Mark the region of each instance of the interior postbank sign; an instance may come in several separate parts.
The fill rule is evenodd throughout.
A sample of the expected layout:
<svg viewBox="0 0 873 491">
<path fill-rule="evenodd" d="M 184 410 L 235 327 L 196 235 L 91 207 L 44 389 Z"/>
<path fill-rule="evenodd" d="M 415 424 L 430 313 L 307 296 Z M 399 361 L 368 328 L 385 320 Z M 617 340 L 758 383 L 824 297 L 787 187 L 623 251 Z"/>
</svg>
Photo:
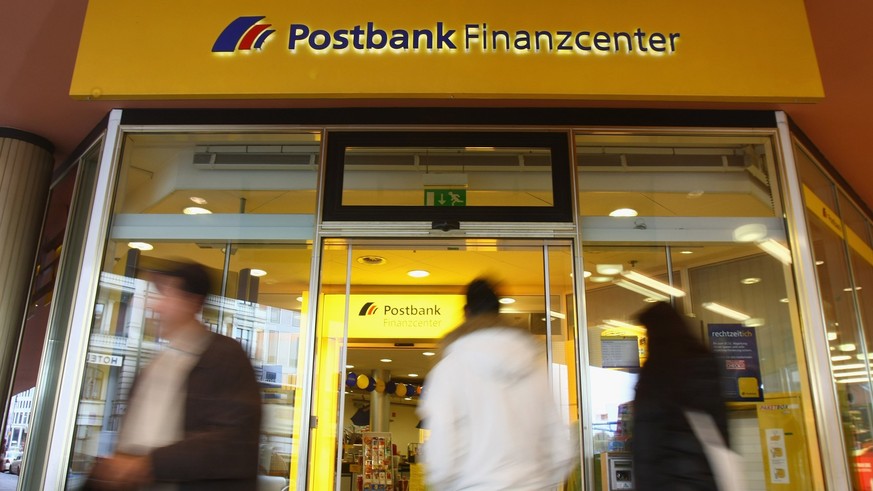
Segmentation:
<svg viewBox="0 0 873 491">
<path fill-rule="evenodd" d="M 71 87 L 71 96 L 84 99 L 183 98 L 551 98 L 642 100 L 815 101 L 824 95 L 803 0 L 700 2 L 689 0 L 653 0 L 646 2 L 596 2 L 592 0 L 560 0 L 539 4 L 514 0 L 443 0 L 439 2 L 399 4 L 386 0 L 315 2 L 211 0 L 207 3 L 189 0 L 89 0 Z"/>
</svg>

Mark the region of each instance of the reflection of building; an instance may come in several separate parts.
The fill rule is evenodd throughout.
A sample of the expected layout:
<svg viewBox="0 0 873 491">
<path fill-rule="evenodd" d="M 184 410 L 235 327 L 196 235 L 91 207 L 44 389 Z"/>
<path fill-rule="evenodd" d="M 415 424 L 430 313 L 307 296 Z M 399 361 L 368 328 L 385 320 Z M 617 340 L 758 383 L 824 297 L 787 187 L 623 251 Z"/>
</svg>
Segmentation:
<svg viewBox="0 0 873 491">
<path fill-rule="evenodd" d="M 97 300 L 83 381 L 81 400 L 76 421 L 77 425 L 72 468 L 76 471 L 86 470 L 86 462 L 79 456 L 103 454 L 113 449 L 121 417 L 126 409 L 127 397 L 136 374 L 152 360 L 162 347 L 159 323 L 149 306 L 149 296 L 155 294 L 151 284 L 144 280 L 104 272 L 101 276 L 101 289 Z M 264 412 L 264 442 L 280 455 L 290 454 L 291 403 L 297 368 L 296 350 L 280 350 L 279 346 L 295 345 L 300 329 L 300 312 L 259 305 L 249 301 L 209 296 L 203 314 L 203 321 L 213 332 L 231 337 L 240 342 L 249 354 L 264 391 L 265 404 L 269 405 Z"/>
<path fill-rule="evenodd" d="M 19 393 L 11 398 L 9 416 L 7 421 L 5 439 L 8 448 L 24 448 L 26 443 L 32 407 L 34 388 Z"/>
</svg>

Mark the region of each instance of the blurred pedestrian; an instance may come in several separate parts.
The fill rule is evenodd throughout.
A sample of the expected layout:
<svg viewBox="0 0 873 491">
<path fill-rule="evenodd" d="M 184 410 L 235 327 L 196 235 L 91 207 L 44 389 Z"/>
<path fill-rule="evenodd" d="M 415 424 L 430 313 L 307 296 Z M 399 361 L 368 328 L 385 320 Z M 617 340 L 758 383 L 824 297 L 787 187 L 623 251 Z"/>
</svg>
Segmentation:
<svg viewBox="0 0 873 491">
<path fill-rule="evenodd" d="M 633 433 L 632 446 L 636 491 L 718 491 L 717 478 L 708 461 L 703 444 L 698 438 L 688 419 L 687 412 L 701 413 L 710 417 L 723 441 L 724 445 L 728 445 L 727 414 L 720 384 L 721 380 L 719 364 L 714 356 L 677 311 L 667 303 L 657 303 L 639 315 L 640 322 L 647 328 L 648 358 L 640 373 L 633 410 Z"/>
<path fill-rule="evenodd" d="M 467 290 L 466 321 L 446 336 L 442 343 L 440 359 L 425 381 L 419 413 L 430 436 L 423 446 L 422 453 L 428 486 L 439 491 L 464 490 L 544 490 L 559 485 L 578 463 L 576 444 L 569 427 L 562 420 L 549 385 L 544 349 L 528 331 L 500 323 L 498 295 L 488 281 L 480 279 L 470 283 Z"/>
<path fill-rule="evenodd" d="M 256 488 L 261 410 L 259 389 L 248 357 L 237 341 L 211 332 L 197 319 L 211 286 L 206 270 L 198 264 L 188 263 L 155 275 L 154 282 L 159 294 L 153 307 L 160 319 L 162 336 L 170 343 L 139 375 L 134 383 L 119 433 L 115 454 L 108 458 L 97 460 L 88 483 L 89 488 L 110 490 L 137 489 L 157 490 L 170 489 L 251 490 Z"/>
</svg>

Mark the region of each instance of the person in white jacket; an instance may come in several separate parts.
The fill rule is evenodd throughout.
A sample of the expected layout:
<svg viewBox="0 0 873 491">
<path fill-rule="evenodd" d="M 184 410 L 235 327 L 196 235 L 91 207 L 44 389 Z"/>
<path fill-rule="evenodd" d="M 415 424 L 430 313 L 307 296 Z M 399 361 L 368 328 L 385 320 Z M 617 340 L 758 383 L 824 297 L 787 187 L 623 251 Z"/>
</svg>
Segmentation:
<svg viewBox="0 0 873 491">
<path fill-rule="evenodd" d="M 500 326 L 498 296 L 489 282 L 481 279 L 471 282 L 467 290 L 466 322 L 447 335 L 443 342 L 440 360 L 426 378 L 418 411 L 430 436 L 421 449 L 428 488 L 438 491 L 469 490 L 503 490 L 526 491 L 555 489 L 578 464 L 577 441 L 567 424 L 563 423 L 549 386 L 545 354 L 541 343 L 524 329 Z"/>
</svg>

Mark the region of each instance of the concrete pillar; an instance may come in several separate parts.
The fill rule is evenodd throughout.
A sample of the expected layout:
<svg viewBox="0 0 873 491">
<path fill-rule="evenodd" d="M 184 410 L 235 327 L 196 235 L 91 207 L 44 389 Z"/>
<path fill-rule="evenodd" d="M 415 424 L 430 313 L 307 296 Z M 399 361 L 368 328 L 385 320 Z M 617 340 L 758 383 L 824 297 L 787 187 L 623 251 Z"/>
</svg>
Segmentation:
<svg viewBox="0 0 873 491">
<path fill-rule="evenodd" d="M 0 395 L 3 401 L 1 427 L 6 419 L 5 408 L 7 404 L 23 320 L 26 310 L 28 297 L 53 167 L 53 147 L 48 141 L 39 136 L 18 130 L 0 127 Z"/>
<path fill-rule="evenodd" d="M 391 411 L 390 402 L 390 396 L 383 392 L 381 393 L 375 390 L 370 393 L 370 418 L 371 416 L 370 427 L 372 432 L 390 432 L 390 415 Z M 380 380 L 387 384 L 390 377 L 390 372 L 386 370 L 377 369 L 372 372 L 373 380 Z"/>
</svg>

